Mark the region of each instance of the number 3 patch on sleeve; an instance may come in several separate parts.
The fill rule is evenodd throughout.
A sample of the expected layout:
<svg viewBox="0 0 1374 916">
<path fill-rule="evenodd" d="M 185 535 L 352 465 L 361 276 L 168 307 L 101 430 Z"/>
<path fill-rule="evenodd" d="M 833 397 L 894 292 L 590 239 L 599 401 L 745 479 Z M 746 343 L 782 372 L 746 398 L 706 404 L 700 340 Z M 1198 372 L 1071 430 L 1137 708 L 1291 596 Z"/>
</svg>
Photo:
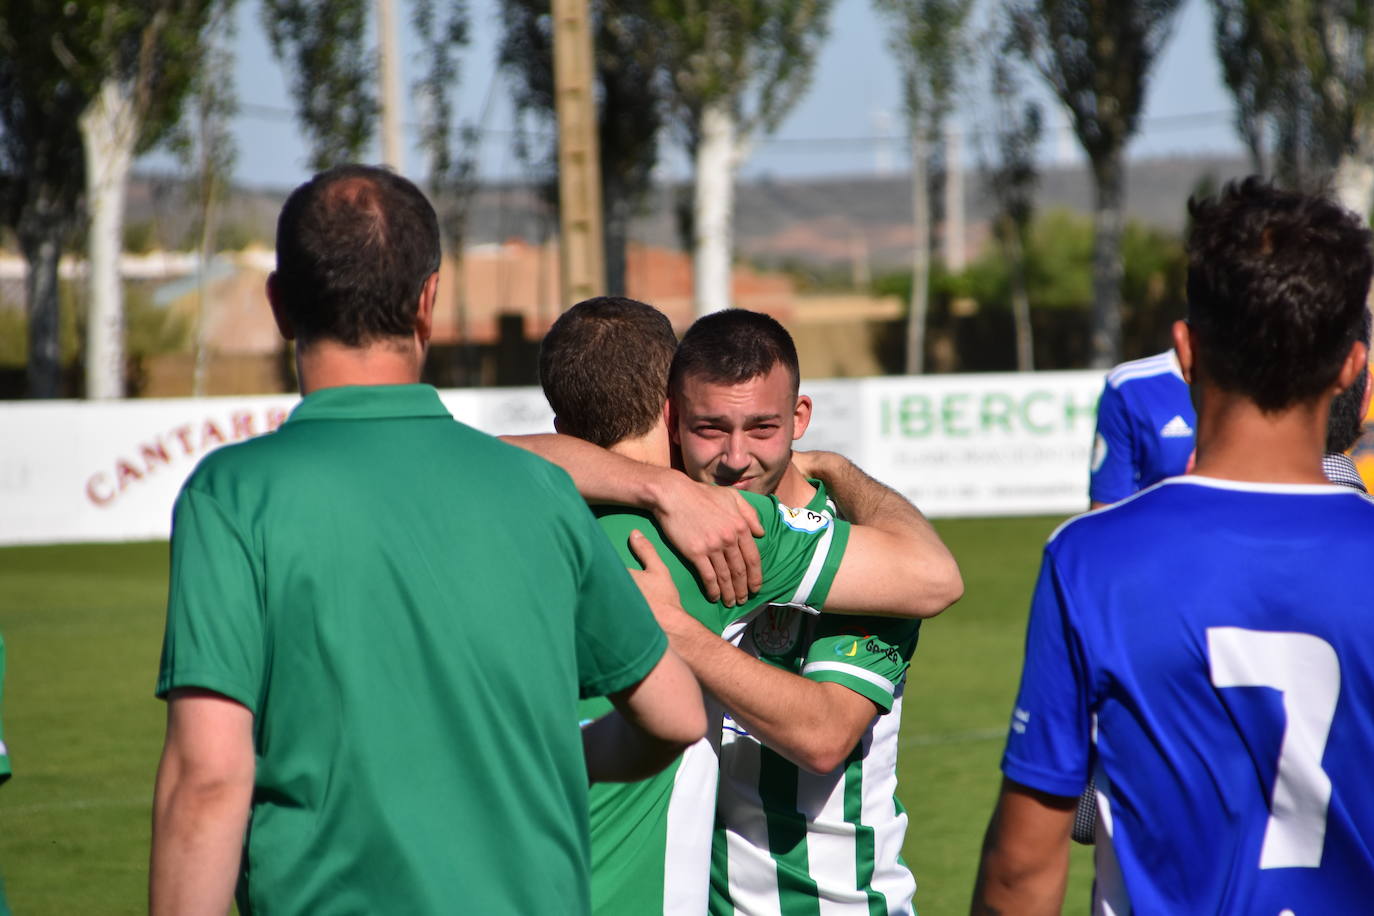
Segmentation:
<svg viewBox="0 0 1374 916">
<path fill-rule="evenodd" d="M 811 533 L 821 531 L 830 524 L 830 519 L 827 515 L 804 508 L 794 508 L 779 504 L 778 508 L 784 524 L 795 530 Z"/>
</svg>

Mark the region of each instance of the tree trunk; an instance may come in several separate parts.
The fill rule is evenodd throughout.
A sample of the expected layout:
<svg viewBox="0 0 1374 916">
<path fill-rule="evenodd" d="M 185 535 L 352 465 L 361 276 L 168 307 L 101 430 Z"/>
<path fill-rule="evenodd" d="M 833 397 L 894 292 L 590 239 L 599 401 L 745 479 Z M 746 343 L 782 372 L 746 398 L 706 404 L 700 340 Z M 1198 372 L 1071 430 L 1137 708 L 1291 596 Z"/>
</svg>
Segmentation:
<svg viewBox="0 0 1374 916">
<path fill-rule="evenodd" d="M 695 188 L 693 210 L 693 268 L 695 313 L 699 316 L 730 307 L 732 303 L 731 276 L 734 173 L 738 149 L 736 120 L 727 100 L 707 104 L 700 116 L 700 137 L 695 154 Z"/>
<path fill-rule="evenodd" d="M 40 212 L 21 217 L 18 235 L 27 266 L 25 284 L 28 330 L 27 387 L 31 398 L 58 398 L 61 394 L 61 357 L 60 350 L 58 273 L 61 250 L 62 228 L 60 222 L 49 214 Z M 34 209 L 45 210 L 40 202 Z"/>
<path fill-rule="evenodd" d="M 1332 182 L 1335 194 L 1340 203 L 1352 211 L 1364 222 L 1368 223 L 1374 204 L 1374 131 L 1365 125 L 1356 128 L 1351 144 L 1341 156 L 1336 166 Z"/>
<path fill-rule="evenodd" d="M 906 351 L 905 372 L 912 375 L 922 373 L 924 369 L 925 332 L 928 307 L 930 262 L 930 213 L 928 167 L 928 141 L 916 131 L 912 139 L 911 158 L 913 216 L 913 236 L 912 275 L 906 335 Z"/>
<path fill-rule="evenodd" d="M 113 399 L 125 396 L 124 314 L 120 268 L 126 185 L 139 130 L 131 87 L 114 78 L 107 78 L 79 119 L 86 169 L 86 191 L 91 221 L 88 240 L 89 278 L 86 367 L 86 396 L 91 399 Z"/>
<path fill-rule="evenodd" d="M 1028 372 L 1034 370 L 1033 338 L 1025 263 L 1024 229 L 1019 226 L 1013 226 L 1008 229 L 1006 241 L 1010 271 L 1012 308 L 1014 323 L 1018 371 Z"/>
<path fill-rule="evenodd" d="M 1109 368 L 1119 362 L 1121 333 L 1121 288 L 1124 272 L 1121 251 L 1124 215 L 1124 171 L 1120 149 L 1104 155 L 1093 163 L 1095 186 L 1093 260 L 1093 301 L 1090 367 L 1102 369 Z"/>
</svg>

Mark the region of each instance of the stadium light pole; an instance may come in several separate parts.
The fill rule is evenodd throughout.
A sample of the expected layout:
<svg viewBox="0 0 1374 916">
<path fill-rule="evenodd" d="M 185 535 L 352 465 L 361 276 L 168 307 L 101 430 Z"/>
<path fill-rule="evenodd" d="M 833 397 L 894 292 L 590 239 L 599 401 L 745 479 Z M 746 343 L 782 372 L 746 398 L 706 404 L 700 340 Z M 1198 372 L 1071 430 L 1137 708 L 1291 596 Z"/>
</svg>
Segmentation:
<svg viewBox="0 0 1374 916">
<path fill-rule="evenodd" d="M 587 0 L 553 0 L 554 34 L 554 68 L 559 167 L 561 311 L 580 300 L 602 294 L 605 287 L 605 260 L 601 202 L 601 180 L 594 91 L 592 38 Z"/>
</svg>

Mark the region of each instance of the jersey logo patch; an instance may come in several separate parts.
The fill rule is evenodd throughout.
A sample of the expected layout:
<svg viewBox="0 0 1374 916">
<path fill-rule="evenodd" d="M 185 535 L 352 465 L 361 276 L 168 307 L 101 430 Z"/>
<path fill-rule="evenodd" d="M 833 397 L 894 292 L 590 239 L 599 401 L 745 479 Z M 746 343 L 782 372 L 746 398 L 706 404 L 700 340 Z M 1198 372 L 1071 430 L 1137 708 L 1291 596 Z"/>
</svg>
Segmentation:
<svg viewBox="0 0 1374 916">
<path fill-rule="evenodd" d="M 1160 435 L 1165 438 L 1181 438 L 1192 437 L 1194 434 L 1194 429 L 1179 415 L 1177 415 L 1160 429 Z"/>
<path fill-rule="evenodd" d="M 841 644 L 835 646 L 834 651 L 837 656 L 846 657 L 856 657 L 861 642 L 861 638 L 857 638 L 847 647 Z"/>
<path fill-rule="evenodd" d="M 799 637 L 801 614 L 792 606 L 770 605 L 750 623 L 750 634 L 755 645 L 761 654 L 778 655 L 785 653 L 795 646 Z"/>
<path fill-rule="evenodd" d="M 1025 734 L 1031 718 L 1030 712 L 1020 707 L 1016 707 L 1013 714 L 1013 720 L 1011 724 L 1012 731 L 1018 734 Z"/>
<path fill-rule="evenodd" d="M 1108 446 L 1104 437 L 1100 433 L 1096 435 L 1093 448 L 1091 462 L 1091 470 L 1094 474 L 1099 471 L 1103 465 L 1107 457 L 1108 451 Z"/>
<path fill-rule="evenodd" d="M 778 509 L 783 522 L 790 528 L 801 532 L 813 533 L 823 530 L 829 525 L 830 520 L 826 515 L 804 508 L 793 508 L 779 504 Z"/>
</svg>

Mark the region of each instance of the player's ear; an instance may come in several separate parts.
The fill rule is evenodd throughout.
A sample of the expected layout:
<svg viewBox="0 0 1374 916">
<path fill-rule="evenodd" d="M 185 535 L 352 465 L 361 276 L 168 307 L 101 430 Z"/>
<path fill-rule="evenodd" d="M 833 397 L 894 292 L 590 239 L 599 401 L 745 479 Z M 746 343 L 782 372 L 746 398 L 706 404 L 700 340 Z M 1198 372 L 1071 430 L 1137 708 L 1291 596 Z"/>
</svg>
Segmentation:
<svg viewBox="0 0 1374 916">
<path fill-rule="evenodd" d="M 1368 372 L 1368 349 L 1366 344 L 1358 340 L 1353 343 L 1342 364 L 1336 380 L 1339 391 L 1343 391 L 1353 385 L 1361 372 Z"/>
<path fill-rule="evenodd" d="M 1178 320 L 1173 323 L 1171 330 L 1174 346 L 1185 382 L 1192 384 L 1195 354 L 1194 349 L 1195 342 L 1190 325 L 1184 320 Z"/>
<path fill-rule="evenodd" d="M 416 336 L 422 344 L 428 342 L 432 336 L 434 307 L 437 298 L 438 272 L 436 271 L 429 276 L 423 285 L 418 299 L 415 323 Z"/>
<path fill-rule="evenodd" d="M 555 433 L 564 434 L 564 431 L 559 417 L 555 416 L 553 420 L 553 425 Z"/>
<path fill-rule="evenodd" d="M 265 289 L 267 298 L 271 308 L 275 322 L 280 334 L 285 340 L 290 341 L 295 340 L 295 331 L 285 311 L 281 298 L 281 293 L 277 278 L 277 274 L 274 270 L 268 276 Z"/>
<path fill-rule="evenodd" d="M 812 414 L 813 403 L 809 396 L 800 395 L 794 409 L 794 424 L 792 436 L 793 441 L 801 438 L 809 425 Z"/>
</svg>

